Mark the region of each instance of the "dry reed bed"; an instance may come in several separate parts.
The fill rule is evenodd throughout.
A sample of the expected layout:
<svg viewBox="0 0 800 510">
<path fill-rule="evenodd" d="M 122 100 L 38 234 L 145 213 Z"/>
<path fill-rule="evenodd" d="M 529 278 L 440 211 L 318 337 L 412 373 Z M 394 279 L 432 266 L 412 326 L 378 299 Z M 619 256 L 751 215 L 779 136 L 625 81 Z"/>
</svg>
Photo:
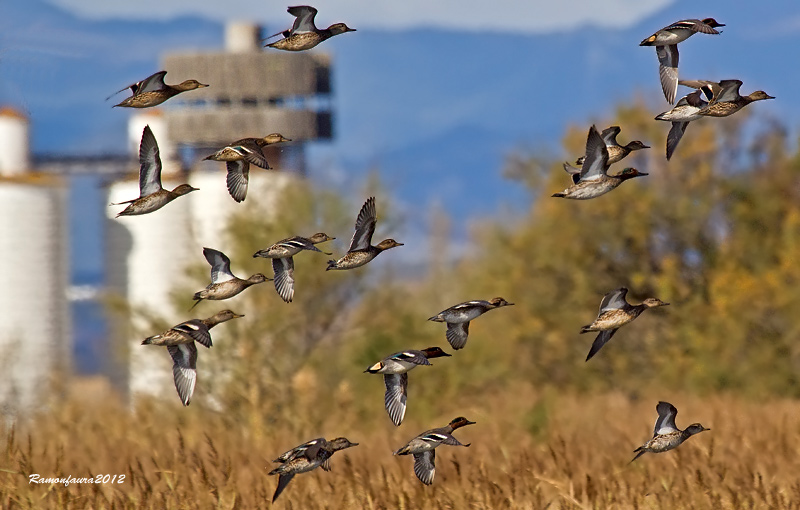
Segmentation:
<svg viewBox="0 0 800 510">
<path fill-rule="evenodd" d="M 380 421 L 365 424 L 363 433 L 339 417 L 323 425 L 327 436 L 344 435 L 361 445 L 334 456 L 332 473 L 317 472 L 297 476 L 274 506 L 290 509 L 352 508 L 377 509 L 540 509 L 639 508 L 647 509 L 800 508 L 799 411 L 796 401 L 749 402 L 729 396 L 671 398 L 679 410 L 678 426 L 698 421 L 713 430 L 694 437 L 678 450 L 659 455 L 646 455 L 628 467 L 633 449 L 648 438 L 655 418 L 654 402 L 634 401 L 617 394 L 597 396 L 550 396 L 546 400 L 533 395 L 518 395 L 518 400 L 493 398 L 491 412 L 467 407 L 462 413 L 479 423 L 455 432 L 470 448 L 441 447 L 438 452 L 435 484 L 426 488 L 415 479 L 410 457 L 393 457 L 390 452 L 423 428 L 409 420 L 396 430 L 383 415 Z M 138 407 L 133 413 L 111 404 L 95 405 L 68 403 L 27 423 L 3 431 L 0 461 L 0 508 L 263 508 L 269 505 L 277 480 L 266 475 L 270 459 L 298 443 L 316 435 L 305 430 L 303 424 L 281 425 L 282 418 L 255 430 L 232 423 L 220 414 L 199 408 L 177 409 L 160 403 Z M 47 477 L 65 476 L 126 475 L 124 484 L 29 485 L 31 472 Z M 439 426 L 453 417 L 446 415 L 430 426 Z"/>
</svg>

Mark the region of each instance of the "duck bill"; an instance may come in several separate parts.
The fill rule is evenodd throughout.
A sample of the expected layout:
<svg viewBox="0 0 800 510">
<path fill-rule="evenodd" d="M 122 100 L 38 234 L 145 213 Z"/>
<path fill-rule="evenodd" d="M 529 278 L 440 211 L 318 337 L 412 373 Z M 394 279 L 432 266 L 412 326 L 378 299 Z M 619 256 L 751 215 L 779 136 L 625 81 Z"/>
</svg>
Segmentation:
<svg viewBox="0 0 800 510">
<path fill-rule="evenodd" d="M 241 314 L 242 315 L 234 313 L 233 316 L 235 318 L 241 318 L 245 317 L 245 315 Z"/>
</svg>

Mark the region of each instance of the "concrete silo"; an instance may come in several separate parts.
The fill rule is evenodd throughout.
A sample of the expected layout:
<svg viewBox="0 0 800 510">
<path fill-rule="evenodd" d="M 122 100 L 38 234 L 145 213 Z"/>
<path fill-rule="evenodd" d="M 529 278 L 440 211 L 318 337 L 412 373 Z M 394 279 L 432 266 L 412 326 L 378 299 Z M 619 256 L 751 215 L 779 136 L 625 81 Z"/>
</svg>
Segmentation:
<svg viewBox="0 0 800 510">
<path fill-rule="evenodd" d="M 4 290 L 0 295 L 0 308 L 3 312 L 0 330 L 0 404 L 5 412 L 34 407 L 54 389 L 64 388 L 64 378 L 71 366 L 71 347 L 68 302 L 66 296 L 68 281 L 68 253 L 66 215 L 67 187 L 60 179 L 31 172 L 27 117 L 12 109 L 3 107 L 0 111 L 0 244 L 0 277 Z"/>
</svg>

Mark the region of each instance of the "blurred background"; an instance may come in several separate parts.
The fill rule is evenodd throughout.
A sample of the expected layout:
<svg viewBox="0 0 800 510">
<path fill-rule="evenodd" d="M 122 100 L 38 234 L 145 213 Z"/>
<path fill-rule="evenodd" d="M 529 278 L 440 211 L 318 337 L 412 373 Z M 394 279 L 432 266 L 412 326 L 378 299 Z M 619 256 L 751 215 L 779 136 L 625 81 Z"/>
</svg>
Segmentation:
<svg viewBox="0 0 800 510">
<path fill-rule="evenodd" d="M 78 415 L 131 447 L 129 457 L 109 455 L 103 443 L 84 446 L 102 452 L 49 467 L 97 470 L 98 458 L 154 485 L 173 486 L 138 456 L 179 439 L 216 453 L 208 434 L 233 430 L 258 447 L 286 449 L 311 437 L 368 434 L 387 451 L 425 428 L 443 425 L 458 414 L 491 426 L 472 435 L 487 434 L 501 449 L 511 444 L 551 449 L 550 489 L 567 508 L 566 483 L 579 483 L 578 506 L 620 488 L 586 481 L 585 473 L 619 463 L 614 457 L 557 472 L 571 453 L 553 446 L 553 438 L 577 442 L 585 408 L 601 427 L 627 416 L 607 441 L 632 449 L 648 436 L 656 402 L 678 394 L 689 407 L 680 417 L 715 428 L 712 417 L 767 412 L 753 403 L 778 399 L 774 437 L 800 432 L 800 418 L 789 403 L 800 395 L 799 290 L 800 200 L 795 67 L 785 60 L 800 43 L 800 7 L 791 1 L 726 3 L 723 11 L 670 0 L 595 2 L 406 2 L 391 6 L 358 0 L 340 0 L 318 5 L 317 26 L 343 22 L 356 29 L 299 55 L 263 49 L 261 39 L 292 25 L 285 5 L 270 1 L 109 3 L 98 0 L 0 0 L 0 277 L 7 285 L 0 297 L 0 396 L 7 427 L 34 415 L 43 451 L 64 448 L 54 431 Z M 325 256 L 309 252 L 296 257 L 295 302 L 285 305 L 268 282 L 226 302 L 204 302 L 189 314 L 192 294 L 209 283 L 203 245 L 228 253 L 234 274 L 270 273 L 269 264 L 251 254 L 289 236 L 325 232 L 338 239 L 322 248 L 340 255 L 347 249 L 356 213 L 370 195 L 378 197 L 378 241 L 388 236 L 406 244 L 357 271 L 324 273 Z M 663 158 L 669 125 L 652 119 L 670 108 L 660 91 L 656 53 L 638 42 L 677 19 L 711 17 L 726 25 L 721 36 L 698 35 L 681 44 L 680 77 L 688 79 L 742 79 L 742 94 L 762 89 L 778 99 L 756 103 L 732 117 L 693 122 L 671 161 Z M 466 349 L 412 374 L 406 424 L 388 433 L 380 379 L 360 372 L 396 350 L 439 345 L 449 352 L 442 326 L 424 320 L 457 302 L 496 296 L 517 304 L 474 321 Z M 620 143 L 638 139 L 653 148 L 630 155 L 624 164 L 651 174 L 587 203 L 549 199 L 570 182 L 560 165 L 583 154 L 587 128 L 621 125 Z M 197 389 L 190 408 L 183 409 L 173 387 L 170 358 L 164 349 L 137 345 L 145 338 L 190 318 L 207 317 L 227 307 L 247 317 L 213 329 L 214 348 L 199 352 Z M 113 219 L 120 209 L 107 204 L 137 197 L 138 145 L 145 124 L 152 126 L 164 161 L 165 188 L 185 181 L 201 189 L 149 216 Z M 239 138 L 274 132 L 294 140 L 266 152 L 274 172 L 253 168 L 248 199 L 237 205 L 226 194 L 223 163 L 200 161 L 216 148 Z M 635 303 L 652 296 L 673 303 L 628 325 L 588 364 L 583 361 L 593 338 L 577 332 L 594 318 L 601 295 L 624 285 Z M 113 92 L 163 69 L 170 84 L 193 78 L 211 87 L 182 94 L 153 110 L 112 109 L 128 92 L 105 100 Z M 5 467 L 23 473 L 34 453 L 9 447 Z M 501 456 L 510 472 L 531 461 L 482 447 L 481 463 Z M 408 465 L 395 465 L 412 501 L 417 489 Z M 523 500 L 549 502 L 536 484 Z M 341 504 L 365 507 L 355 494 Z"/>
</svg>

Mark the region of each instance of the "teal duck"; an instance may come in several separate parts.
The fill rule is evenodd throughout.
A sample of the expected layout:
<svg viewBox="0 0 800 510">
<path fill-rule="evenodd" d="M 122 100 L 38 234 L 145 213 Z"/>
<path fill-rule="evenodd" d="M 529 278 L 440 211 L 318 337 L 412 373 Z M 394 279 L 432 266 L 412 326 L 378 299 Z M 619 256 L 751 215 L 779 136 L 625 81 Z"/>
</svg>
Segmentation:
<svg viewBox="0 0 800 510">
<path fill-rule="evenodd" d="M 291 141 L 291 140 L 278 133 L 274 133 L 261 138 L 246 138 L 238 140 L 220 149 L 214 153 L 204 158 L 204 160 L 225 161 L 227 169 L 227 186 L 229 193 L 234 200 L 239 203 L 245 200 L 249 182 L 249 173 L 250 163 L 265 169 L 271 169 L 263 153 L 263 147 L 274 144 Z"/>
<path fill-rule="evenodd" d="M 142 345 L 149 345 L 166 346 L 173 360 L 173 374 L 175 387 L 183 405 L 188 406 L 192 398 L 196 382 L 196 372 L 197 350 L 195 342 L 199 343 L 207 348 L 212 347 L 212 340 L 210 334 L 210 329 L 223 322 L 237 318 L 245 317 L 228 310 L 224 310 L 206 319 L 192 319 L 179 324 L 160 334 L 149 337 L 142 341 Z"/>
<path fill-rule="evenodd" d="M 122 216 L 147 214 L 157 210 L 179 197 L 197 190 L 188 184 L 182 184 L 171 190 L 167 190 L 162 187 L 161 181 L 162 163 L 160 158 L 158 144 L 148 124 L 143 131 L 139 152 L 140 169 L 139 174 L 139 182 L 140 194 L 139 198 L 118 203 L 114 203 L 110 205 L 119 205 L 130 204 L 122 212 L 118 213 L 116 217 Z"/>
<path fill-rule="evenodd" d="M 385 407 L 388 414 L 393 423 L 398 426 L 402 423 L 406 409 L 408 377 L 408 372 L 419 365 L 432 365 L 428 360 L 432 358 L 452 356 L 438 347 L 430 347 L 422 350 L 408 350 L 395 353 L 388 356 L 368 368 L 364 373 L 379 374 L 384 374 L 384 380 L 386 389 L 385 396 Z"/>
<path fill-rule="evenodd" d="M 469 327 L 470 321 L 491 310 L 501 307 L 515 305 L 500 297 L 495 297 L 489 301 L 479 300 L 465 302 L 453 306 L 428 319 L 430 321 L 439 322 L 443 322 L 447 324 L 446 338 L 452 347 L 457 350 L 464 348 L 468 339 Z"/>
<path fill-rule="evenodd" d="M 656 409 L 658 413 L 658 417 L 655 424 L 653 437 L 633 452 L 638 454 L 630 461 L 633 462 L 645 453 L 659 453 L 668 451 L 678 447 L 691 436 L 710 429 L 704 427 L 699 423 L 695 423 L 683 430 L 678 429 L 675 423 L 675 418 L 677 414 L 677 410 L 671 403 L 660 401 L 657 405 Z"/>
<path fill-rule="evenodd" d="M 618 175 L 608 175 L 609 162 L 609 153 L 605 143 L 596 128 L 592 126 L 588 133 L 584 163 L 581 169 L 574 168 L 565 162 L 564 167 L 565 171 L 572 175 L 573 185 L 561 192 L 551 195 L 555 197 L 582 200 L 593 199 L 613 190 L 626 180 L 637 177 L 649 175 L 632 168 L 626 168 Z"/>
<path fill-rule="evenodd" d="M 193 308 L 203 300 L 224 300 L 236 296 L 250 286 L 272 280 L 259 272 L 246 279 L 241 279 L 232 274 L 230 267 L 230 259 L 222 252 L 209 248 L 204 248 L 203 253 L 206 259 L 211 266 L 211 283 L 204 289 L 194 294 L 193 298 L 197 302 L 191 307 Z"/>
<path fill-rule="evenodd" d="M 304 250 L 314 251 L 330 255 L 332 254 L 320 250 L 313 245 L 336 239 L 324 233 L 318 233 L 308 238 L 296 236 L 282 240 L 263 250 L 258 251 L 252 256 L 272 259 L 272 264 L 275 276 L 274 281 L 275 288 L 280 297 L 287 303 L 292 301 L 294 293 L 294 271 L 293 256 Z"/>
<path fill-rule="evenodd" d="M 623 146 L 618 143 L 616 139 L 617 135 L 621 132 L 620 126 L 612 126 L 601 131 L 601 137 L 605 144 L 609 154 L 608 164 L 610 165 L 618 162 L 625 158 L 631 151 L 651 148 L 638 140 L 634 140 Z M 577 165 L 583 165 L 586 156 L 579 158 L 576 162 Z"/>
<path fill-rule="evenodd" d="M 296 474 L 308 472 L 321 466 L 324 471 L 330 471 L 330 458 L 335 452 L 358 445 L 343 437 L 340 437 L 326 442 L 325 438 L 318 438 L 302 444 L 286 452 L 273 461 L 282 464 L 277 468 L 270 470 L 269 475 L 279 475 L 278 485 L 272 499 L 273 504 Z"/>
<path fill-rule="evenodd" d="M 158 105 L 178 94 L 199 88 L 209 87 L 193 79 L 187 80 L 179 84 L 173 85 L 165 85 L 164 78 L 168 71 L 160 71 L 138 82 L 128 86 L 120 90 L 108 98 L 107 100 L 124 90 L 131 89 L 133 95 L 114 106 L 119 107 L 146 108 Z"/>
<path fill-rule="evenodd" d="M 435 448 L 441 445 L 470 447 L 470 444 L 461 444 L 452 434 L 456 428 L 474 423 L 461 417 L 454 420 L 447 426 L 426 431 L 412 439 L 406 445 L 395 451 L 393 455 L 413 455 L 415 460 L 414 469 L 415 474 L 423 484 L 428 485 L 433 483 L 435 472 Z"/>
<path fill-rule="evenodd" d="M 753 102 L 761 100 L 774 99 L 774 97 L 761 90 L 756 91 L 746 96 L 741 96 L 739 91 L 743 82 L 739 80 L 723 80 L 716 84 L 712 82 L 701 81 L 685 83 L 696 83 L 704 85 L 717 86 L 715 89 L 715 95 L 708 105 L 696 113 L 700 116 L 719 117 L 725 117 L 734 114 L 749 104 Z"/>
<path fill-rule="evenodd" d="M 316 8 L 309 6 L 294 6 L 287 9 L 290 14 L 296 17 L 292 28 L 271 36 L 283 35 L 283 39 L 265 46 L 287 51 L 302 51 L 310 49 L 332 37 L 344 33 L 357 31 L 342 23 L 337 23 L 325 29 L 318 29 L 315 24 L 315 17 L 318 12 Z"/>
<path fill-rule="evenodd" d="M 628 289 L 623 287 L 606 294 L 602 299 L 598 316 L 590 325 L 583 326 L 580 333 L 595 332 L 600 332 L 593 343 L 585 361 L 592 358 L 613 336 L 619 328 L 633 321 L 646 309 L 670 305 L 656 298 L 648 298 L 638 305 L 631 305 L 625 300 Z"/>
<path fill-rule="evenodd" d="M 385 239 L 375 246 L 371 245 L 373 235 L 376 228 L 377 216 L 374 196 L 370 197 L 361 208 L 355 224 L 355 231 L 348 252 L 338 260 L 329 260 L 326 270 L 343 270 L 356 268 L 365 265 L 384 251 L 404 244 L 391 239 Z"/>
<path fill-rule="evenodd" d="M 672 122 L 672 126 L 667 137 L 666 150 L 666 157 L 669 161 L 677 146 L 685 132 L 689 123 L 703 117 L 698 113 L 708 105 L 714 94 L 713 89 L 711 85 L 700 85 L 697 90 L 681 98 L 673 109 L 667 112 L 663 112 L 654 118 L 657 120 Z M 705 95 L 708 100 L 704 100 L 700 93 Z M 680 84 L 684 84 L 687 82 L 681 81 Z"/>
<path fill-rule="evenodd" d="M 713 18 L 707 18 L 702 20 L 694 19 L 682 20 L 665 27 L 641 42 L 639 46 L 655 46 L 659 63 L 659 72 L 662 89 L 666 99 L 670 104 L 674 104 L 677 91 L 678 81 L 678 68 L 679 54 L 677 44 L 687 39 L 696 33 L 715 34 L 721 33 L 714 28 L 725 26 L 719 23 Z"/>
</svg>

